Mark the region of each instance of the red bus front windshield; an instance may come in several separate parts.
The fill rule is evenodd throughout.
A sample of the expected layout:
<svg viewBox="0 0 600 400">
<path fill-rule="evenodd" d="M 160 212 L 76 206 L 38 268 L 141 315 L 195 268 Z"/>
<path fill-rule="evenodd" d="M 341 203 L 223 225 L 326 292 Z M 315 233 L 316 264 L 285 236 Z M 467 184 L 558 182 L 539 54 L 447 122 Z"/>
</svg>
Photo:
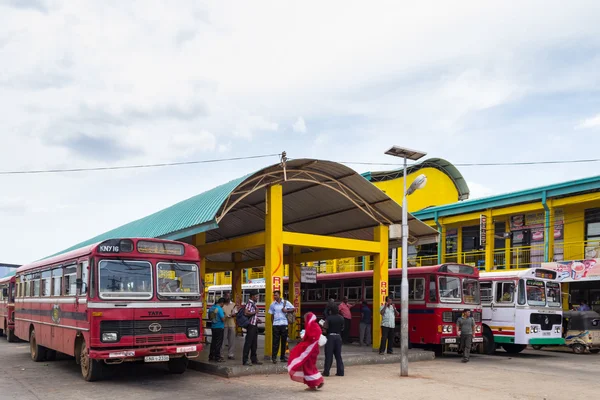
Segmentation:
<svg viewBox="0 0 600 400">
<path fill-rule="evenodd" d="M 156 263 L 156 276 L 152 272 L 152 265 L 149 261 L 133 260 L 121 260 L 105 259 L 98 262 L 99 286 L 99 294 L 101 299 L 108 300 L 149 300 L 153 298 L 155 289 L 154 281 L 157 277 L 157 292 L 159 300 L 179 300 L 183 299 L 196 300 L 200 298 L 198 274 L 198 265 L 191 263 L 160 262 Z"/>
<path fill-rule="evenodd" d="M 480 303 L 479 281 L 476 279 L 463 278 L 454 276 L 439 276 L 438 278 L 440 301 L 443 303 L 455 303 L 476 304 Z"/>
</svg>

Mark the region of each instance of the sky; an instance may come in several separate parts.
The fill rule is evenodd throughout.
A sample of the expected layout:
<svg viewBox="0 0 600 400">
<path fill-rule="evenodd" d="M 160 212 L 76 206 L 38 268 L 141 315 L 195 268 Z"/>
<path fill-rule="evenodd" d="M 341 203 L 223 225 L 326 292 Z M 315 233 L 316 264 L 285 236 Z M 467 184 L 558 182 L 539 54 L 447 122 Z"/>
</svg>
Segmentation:
<svg viewBox="0 0 600 400">
<path fill-rule="evenodd" d="M 0 171 L 13 171 L 100 167 L 278 154 L 285 150 L 289 158 L 315 158 L 347 162 L 396 163 L 383 153 L 393 144 L 414 148 L 455 163 L 510 162 L 600 158 L 600 1 L 580 1 L 350 1 L 158 1 L 0 0 Z M 19 175 L 0 175 L 0 262 L 21 264 L 33 261 L 278 161 L 276 156 L 261 159 L 138 170 Z M 530 166 L 460 167 L 474 198 L 597 175 L 600 163 Z M 349 164 L 359 172 L 394 168 L 390 166 Z"/>
</svg>

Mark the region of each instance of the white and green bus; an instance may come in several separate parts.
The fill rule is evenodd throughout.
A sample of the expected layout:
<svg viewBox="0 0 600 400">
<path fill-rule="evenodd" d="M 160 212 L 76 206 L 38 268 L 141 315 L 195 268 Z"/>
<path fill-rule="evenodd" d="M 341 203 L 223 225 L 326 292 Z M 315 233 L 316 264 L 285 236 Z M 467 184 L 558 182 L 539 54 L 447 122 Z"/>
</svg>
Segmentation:
<svg viewBox="0 0 600 400">
<path fill-rule="evenodd" d="M 482 309 L 483 335 L 484 339 L 483 348 L 485 354 L 493 354 L 497 347 L 502 347 L 507 353 L 518 353 L 524 350 L 528 345 L 535 346 L 562 345 L 564 341 L 562 334 L 562 321 L 561 290 L 556 271 L 539 268 L 531 268 L 526 270 L 480 273 L 480 286 Z"/>
</svg>

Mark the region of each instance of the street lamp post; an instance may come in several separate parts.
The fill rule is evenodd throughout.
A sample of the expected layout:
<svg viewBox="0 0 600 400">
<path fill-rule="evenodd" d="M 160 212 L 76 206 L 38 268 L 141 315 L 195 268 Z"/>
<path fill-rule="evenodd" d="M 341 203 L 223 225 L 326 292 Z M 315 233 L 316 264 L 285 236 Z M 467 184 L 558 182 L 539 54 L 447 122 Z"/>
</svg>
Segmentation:
<svg viewBox="0 0 600 400">
<path fill-rule="evenodd" d="M 404 185 L 402 207 L 402 271 L 401 296 L 401 376 L 408 376 L 408 282 L 407 269 L 408 237 L 409 233 L 407 217 L 407 196 L 416 190 L 422 188 L 426 182 L 426 177 L 422 175 L 418 177 L 407 191 L 407 159 L 415 161 L 420 159 L 426 155 L 426 153 L 410 149 L 397 146 L 392 146 L 385 154 L 403 158 L 404 162 Z"/>
</svg>

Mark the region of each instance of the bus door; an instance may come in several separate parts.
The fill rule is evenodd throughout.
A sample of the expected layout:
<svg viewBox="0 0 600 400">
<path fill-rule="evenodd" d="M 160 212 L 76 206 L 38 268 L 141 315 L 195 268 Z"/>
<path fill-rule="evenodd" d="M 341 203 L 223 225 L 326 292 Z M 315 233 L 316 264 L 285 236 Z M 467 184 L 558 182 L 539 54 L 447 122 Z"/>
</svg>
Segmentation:
<svg viewBox="0 0 600 400">
<path fill-rule="evenodd" d="M 495 297 L 492 306 L 492 326 L 498 327 L 501 332 L 503 327 L 512 327 L 511 331 L 514 332 L 515 318 L 515 285 L 514 281 L 509 280 L 505 281 L 498 281 L 494 282 L 495 288 L 494 286 Z"/>
</svg>

